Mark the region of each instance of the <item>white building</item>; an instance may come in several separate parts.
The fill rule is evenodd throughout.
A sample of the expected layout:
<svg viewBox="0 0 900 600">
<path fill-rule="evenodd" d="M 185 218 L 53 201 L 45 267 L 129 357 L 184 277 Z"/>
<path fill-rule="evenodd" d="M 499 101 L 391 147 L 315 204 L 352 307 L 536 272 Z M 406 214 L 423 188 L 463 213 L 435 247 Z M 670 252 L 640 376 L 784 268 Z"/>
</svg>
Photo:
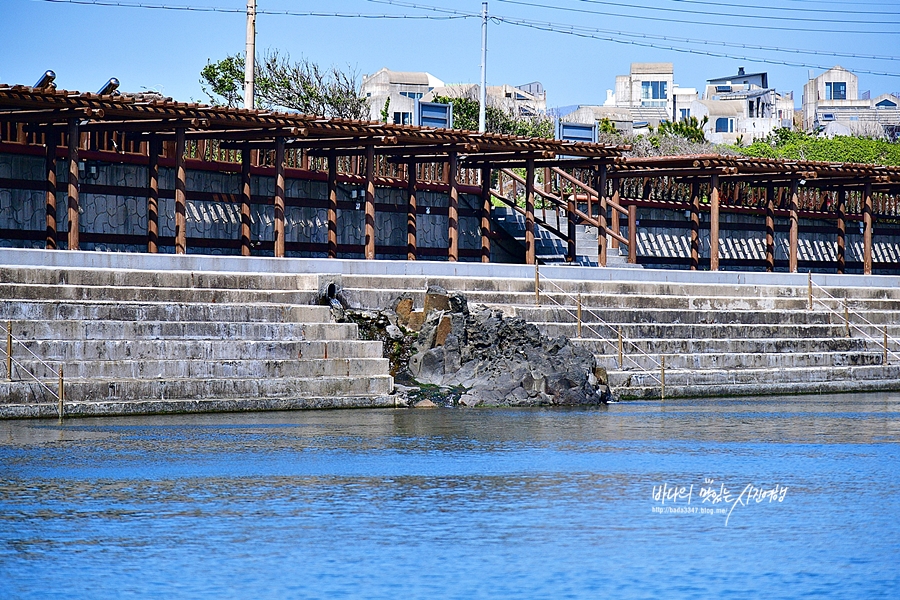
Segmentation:
<svg viewBox="0 0 900 600">
<path fill-rule="evenodd" d="M 804 87 L 803 100 L 803 126 L 808 131 L 821 132 L 827 135 L 860 135 L 897 137 L 897 133 L 900 128 L 900 98 L 886 93 L 872 99 L 868 93 L 860 95 L 858 78 L 855 74 L 839 66 L 835 66 L 817 77 L 810 79 Z"/>
<path fill-rule="evenodd" d="M 435 88 L 445 86 L 444 82 L 426 72 L 407 72 L 393 71 L 383 68 L 374 74 L 363 76 L 360 90 L 362 95 L 366 97 L 369 102 L 370 110 L 370 120 L 382 121 L 382 114 L 387 105 L 387 112 L 388 122 L 398 124 L 412 124 L 416 100 L 421 99 Z"/>
<path fill-rule="evenodd" d="M 777 128 L 792 128 L 793 114 L 793 94 L 779 95 L 774 88 L 769 88 L 767 72 L 746 74 L 744 68 L 740 67 L 736 75 L 708 80 L 704 98 L 696 100 L 691 104 L 691 115 L 702 121 L 705 116 L 707 120 L 704 130 L 707 140 L 714 143 L 734 144 L 740 141 L 748 145 L 757 139 L 765 138 Z"/>
<path fill-rule="evenodd" d="M 532 116 L 546 113 L 546 92 L 541 82 L 534 82 L 514 87 L 508 84 L 497 86 L 486 86 L 486 105 L 500 109 L 517 116 Z M 423 97 L 422 101 L 431 101 L 436 97 L 442 96 L 452 98 L 468 98 L 476 101 L 480 101 L 480 86 L 476 84 L 451 84 L 435 88 Z"/>
<path fill-rule="evenodd" d="M 674 69 L 672 63 L 631 63 L 629 75 L 616 76 L 615 90 L 608 90 L 604 108 L 627 109 L 636 130 L 649 126 L 658 126 L 661 121 L 674 121 L 681 120 L 689 116 L 691 103 L 699 97 L 697 90 L 693 88 L 682 88 L 674 83 Z"/>
</svg>

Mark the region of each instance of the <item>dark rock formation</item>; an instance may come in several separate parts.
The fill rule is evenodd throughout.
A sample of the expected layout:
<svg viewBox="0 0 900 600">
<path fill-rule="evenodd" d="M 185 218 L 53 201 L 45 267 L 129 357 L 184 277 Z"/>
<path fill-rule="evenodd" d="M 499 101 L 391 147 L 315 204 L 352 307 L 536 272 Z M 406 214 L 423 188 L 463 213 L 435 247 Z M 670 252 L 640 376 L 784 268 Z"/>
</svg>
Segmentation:
<svg viewBox="0 0 900 600">
<path fill-rule="evenodd" d="M 505 317 L 502 311 L 476 307 L 470 310 L 465 297 L 460 294 L 449 294 L 441 288 L 431 287 L 426 294 L 425 310 L 414 311 L 410 297 L 400 297 L 389 311 L 354 313 L 348 310 L 348 317 L 359 324 L 365 338 L 385 340 L 386 356 L 392 359 L 392 370 L 409 405 L 426 398 L 443 404 L 469 406 L 519 406 L 600 404 L 608 401 L 609 393 L 604 372 L 596 367 L 594 357 L 589 351 L 574 346 L 565 338 L 552 339 L 541 335 L 536 327 L 517 317 Z M 411 330 L 421 323 L 418 332 Z M 399 330 L 403 338 L 396 337 Z"/>
</svg>

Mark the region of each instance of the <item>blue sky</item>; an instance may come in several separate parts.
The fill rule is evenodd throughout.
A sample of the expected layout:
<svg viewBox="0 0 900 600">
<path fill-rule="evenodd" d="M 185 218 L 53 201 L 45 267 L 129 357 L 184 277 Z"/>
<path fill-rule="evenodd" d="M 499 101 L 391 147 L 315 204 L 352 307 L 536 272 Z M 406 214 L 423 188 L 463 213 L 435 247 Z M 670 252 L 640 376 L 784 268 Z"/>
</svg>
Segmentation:
<svg viewBox="0 0 900 600">
<path fill-rule="evenodd" d="M 640 3 L 623 0 L 489 0 L 489 13 L 501 19 L 489 25 L 488 84 L 542 82 L 548 91 L 548 106 L 602 103 L 617 74 L 627 74 L 631 62 L 674 62 L 676 84 L 701 88 L 707 78 L 734 74 L 741 65 L 749 72 L 768 71 L 770 84 L 781 91 L 794 91 L 797 106 L 810 69 L 839 64 L 859 74 L 861 91 L 900 93 L 900 2 L 894 0 L 843 2 L 832 0 L 651 0 Z M 199 72 L 209 59 L 215 60 L 244 50 L 246 0 L 0 0 L 0 82 L 32 85 L 46 68 L 55 70 L 60 88 L 95 92 L 110 76 L 120 78 L 122 90 L 155 89 L 182 101 L 208 101 L 198 84 Z M 308 16 L 263 13 L 258 16 L 257 50 L 276 49 L 326 65 L 354 69 L 361 75 L 382 68 L 428 71 L 446 82 L 478 82 L 480 64 L 480 18 L 427 19 Z M 466 14 L 481 12 L 481 0 L 331 0 L 258 0 L 259 11 L 338 13 L 357 15 L 462 16 L 428 9 L 434 7 Z M 579 32 L 575 35 L 512 24 L 517 18 L 534 26 Z M 234 13 L 173 10 L 178 7 L 227 9 Z M 143 4 L 168 9 L 97 5 L 91 3 Z M 804 65 L 767 64 L 761 58 Z M 657 48 L 615 42 L 611 39 L 653 45 Z M 770 47 L 774 50 L 738 46 Z"/>
</svg>

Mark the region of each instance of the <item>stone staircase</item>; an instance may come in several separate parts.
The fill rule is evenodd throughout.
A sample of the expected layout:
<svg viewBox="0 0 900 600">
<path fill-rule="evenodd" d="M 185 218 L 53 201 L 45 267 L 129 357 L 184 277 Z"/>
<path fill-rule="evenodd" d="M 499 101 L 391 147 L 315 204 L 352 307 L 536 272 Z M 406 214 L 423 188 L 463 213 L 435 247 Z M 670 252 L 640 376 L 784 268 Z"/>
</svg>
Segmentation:
<svg viewBox="0 0 900 600">
<path fill-rule="evenodd" d="M 344 407 L 393 406 L 393 382 L 380 342 L 359 341 L 355 324 L 333 323 L 329 307 L 312 306 L 320 288 L 320 276 L 304 275 L 16 267 L 0 266 L 0 323 L 10 322 L 13 335 L 22 342 L 13 345 L 14 366 L 11 380 L 0 381 L 0 417 L 57 416 L 58 367 L 63 367 L 65 380 L 65 415 L 119 414 Z M 47 385 L 41 386 L 26 370 Z"/>
<path fill-rule="evenodd" d="M 402 290 L 423 290 L 430 284 L 465 293 L 471 303 L 481 303 L 524 318 L 549 336 L 577 337 L 577 306 L 579 294 L 582 302 L 582 334 L 575 342 L 590 348 L 607 371 L 611 388 L 622 399 L 659 398 L 662 394 L 661 362 L 665 362 L 665 397 L 700 397 L 881 390 L 900 390 L 900 347 L 891 338 L 888 364 L 884 364 L 883 329 L 892 338 L 900 336 L 900 288 L 835 286 L 816 290 L 813 310 L 808 309 L 808 285 L 707 284 L 621 281 L 542 280 L 539 307 L 536 302 L 533 279 L 501 279 L 458 277 L 364 277 L 343 275 L 344 296 L 359 306 L 385 306 Z M 849 306 L 851 329 L 849 337 L 843 311 L 844 300 Z M 623 364 L 618 361 L 619 331 L 623 339 Z"/>
</svg>

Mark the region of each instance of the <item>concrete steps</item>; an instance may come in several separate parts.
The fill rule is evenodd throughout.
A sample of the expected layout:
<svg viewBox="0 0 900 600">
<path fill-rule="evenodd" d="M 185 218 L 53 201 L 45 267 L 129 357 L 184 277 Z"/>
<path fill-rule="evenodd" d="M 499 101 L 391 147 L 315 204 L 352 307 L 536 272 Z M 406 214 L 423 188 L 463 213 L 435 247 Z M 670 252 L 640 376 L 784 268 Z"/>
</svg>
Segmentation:
<svg viewBox="0 0 900 600">
<path fill-rule="evenodd" d="M 123 414 L 217 410 L 279 410 L 301 408 L 393 406 L 393 379 L 380 342 L 360 341 L 356 324 L 333 323 L 330 308 L 300 303 L 316 299 L 321 281 L 318 275 L 289 275 L 123 271 L 104 270 L 0 267 L 0 323 L 10 325 L 15 339 L 13 381 L 0 381 L 0 417 L 55 416 L 59 367 L 64 368 L 66 415 Z"/>
</svg>

